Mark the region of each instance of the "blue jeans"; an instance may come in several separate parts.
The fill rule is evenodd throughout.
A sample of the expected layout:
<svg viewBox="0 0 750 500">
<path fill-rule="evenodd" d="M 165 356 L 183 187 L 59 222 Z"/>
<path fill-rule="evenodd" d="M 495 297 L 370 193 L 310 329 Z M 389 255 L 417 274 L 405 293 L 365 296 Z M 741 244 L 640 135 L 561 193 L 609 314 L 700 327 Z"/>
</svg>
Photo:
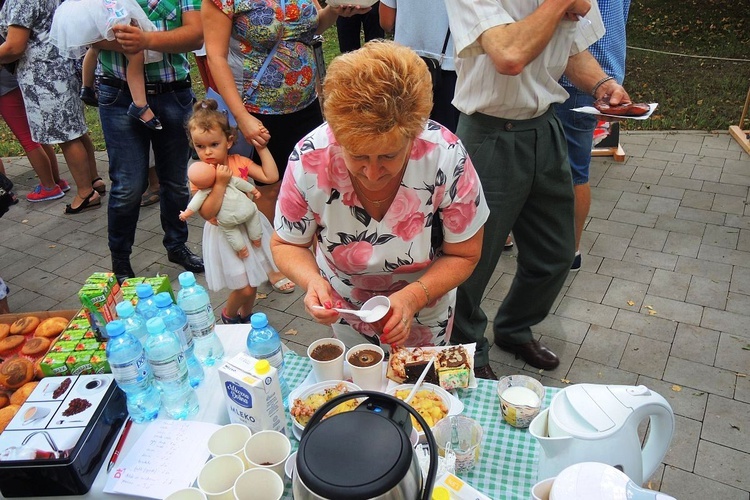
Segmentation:
<svg viewBox="0 0 750 500">
<path fill-rule="evenodd" d="M 101 84 L 99 88 L 99 113 L 108 154 L 111 188 L 108 206 L 108 241 L 111 254 L 116 257 L 130 257 L 140 210 L 141 197 L 148 184 L 149 146 L 153 147 L 156 170 L 160 184 L 161 225 L 164 231 L 163 244 L 168 251 L 178 249 L 187 242 L 188 230 L 186 223 L 179 220 L 179 211 L 185 209 L 189 200 L 189 190 L 187 184 L 187 164 L 189 157 L 189 147 L 185 124 L 191 112 L 195 97 L 191 88 L 147 96 L 148 103 L 163 125 L 163 130 L 152 130 L 127 114 L 132 98 L 128 90 Z"/>
<path fill-rule="evenodd" d="M 555 111 L 563 126 L 568 147 L 568 154 L 574 186 L 589 183 L 589 171 L 593 141 L 593 133 L 596 127 L 597 119 L 594 115 L 576 112 L 571 109 L 586 106 L 592 106 L 594 100 L 592 96 L 579 90 L 575 87 L 565 87 L 570 96 L 564 103 L 555 105 Z"/>
</svg>

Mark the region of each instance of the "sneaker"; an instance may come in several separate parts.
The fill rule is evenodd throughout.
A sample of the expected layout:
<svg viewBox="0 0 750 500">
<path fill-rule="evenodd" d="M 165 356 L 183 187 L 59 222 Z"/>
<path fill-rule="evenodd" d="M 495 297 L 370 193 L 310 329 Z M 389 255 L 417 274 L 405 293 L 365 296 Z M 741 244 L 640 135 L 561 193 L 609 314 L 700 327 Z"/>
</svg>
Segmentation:
<svg viewBox="0 0 750 500">
<path fill-rule="evenodd" d="M 575 272 L 581 269 L 582 259 L 581 254 L 578 250 L 575 255 L 574 260 L 570 268 L 572 272 Z"/>
<path fill-rule="evenodd" d="M 64 193 L 66 193 L 71 189 L 69 183 L 65 180 L 61 178 L 57 183 L 57 184 Z"/>
<path fill-rule="evenodd" d="M 57 185 L 53 188 L 49 190 L 40 184 L 25 197 L 30 202 L 39 202 L 53 200 L 61 198 L 65 195 L 59 185 Z"/>
</svg>

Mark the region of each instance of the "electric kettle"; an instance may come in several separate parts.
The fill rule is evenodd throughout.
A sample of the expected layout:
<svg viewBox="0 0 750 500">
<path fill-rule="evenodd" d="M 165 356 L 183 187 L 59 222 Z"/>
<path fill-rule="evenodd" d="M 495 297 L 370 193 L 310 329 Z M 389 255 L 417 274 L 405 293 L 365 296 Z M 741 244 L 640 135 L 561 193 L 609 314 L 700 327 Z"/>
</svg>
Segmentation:
<svg viewBox="0 0 750 500">
<path fill-rule="evenodd" d="M 340 395 L 318 409 L 304 428 L 296 458 L 296 469 L 292 478 L 294 500 L 316 499 L 379 500 L 426 500 L 430 498 L 436 477 L 438 459 L 435 439 L 426 422 L 412 407 L 393 396 L 371 391 L 356 391 Z M 424 481 L 418 459 L 409 438 L 412 426 L 410 415 L 415 417 L 424 430 L 430 452 L 430 464 L 428 474 Z M 354 411 L 340 413 L 322 420 L 329 411 L 344 401 L 367 397 Z"/>
<path fill-rule="evenodd" d="M 663 397 L 644 386 L 631 386 L 584 384 L 576 384 L 565 388 L 555 395 L 549 408 L 541 412 L 532 422 L 529 428 L 530 434 L 538 440 L 541 446 L 540 450 L 538 480 L 546 479 L 557 475 L 568 466 L 581 462 L 599 462 L 610 465 L 622 471 L 639 486 L 652 475 L 666 454 L 674 432 L 674 417 L 671 407 Z M 638 433 L 638 425 L 646 418 L 651 419 L 648 436 L 642 447 Z"/>
</svg>

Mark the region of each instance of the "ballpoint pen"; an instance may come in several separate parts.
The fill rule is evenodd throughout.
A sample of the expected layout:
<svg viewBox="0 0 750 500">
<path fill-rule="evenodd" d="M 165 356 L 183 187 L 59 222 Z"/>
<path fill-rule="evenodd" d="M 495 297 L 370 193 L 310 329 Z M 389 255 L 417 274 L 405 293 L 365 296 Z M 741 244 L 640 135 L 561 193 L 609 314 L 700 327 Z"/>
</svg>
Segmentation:
<svg viewBox="0 0 750 500">
<path fill-rule="evenodd" d="M 111 471 L 115 464 L 124 445 L 127 436 L 134 421 L 129 416 L 122 432 L 113 452 L 110 458 L 107 468 L 107 472 Z"/>
</svg>

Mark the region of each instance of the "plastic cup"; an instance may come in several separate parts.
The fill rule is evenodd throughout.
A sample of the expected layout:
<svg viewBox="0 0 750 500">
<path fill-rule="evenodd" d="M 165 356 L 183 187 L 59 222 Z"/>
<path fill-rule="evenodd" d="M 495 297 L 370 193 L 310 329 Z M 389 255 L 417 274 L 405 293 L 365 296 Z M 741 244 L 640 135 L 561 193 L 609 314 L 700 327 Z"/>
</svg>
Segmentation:
<svg viewBox="0 0 750 500">
<path fill-rule="evenodd" d="M 234 500 L 280 500 L 284 491 L 284 481 L 273 470 L 265 468 L 254 468 L 246 471 L 238 477 L 234 485 Z"/>
<path fill-rule="evenodd" d="M 208 500 L 234 500 L 233 486 L 236 480 L 244 471 L 244 464 L 242 460 L 234 455 L 222 455 L 211 459 L 204 465 L 199 474 L 197 480 L 197 484 Z"/>
<path fill-rule="evenodd" d="M 352 378 L 352 382 L 363 390 L 382 391 L 385 384 L 385 375 L 383 369 L 382 362 L 384 358 L 384 352 L 382 348 L 373 344 L 367 343 L 357 345 L 351 348 L 347 354 L 346 360 L 351 372 Z M 374 351 L 376 360 L 379 356 L 379 360 L 368 366 L 358 366 L 352 363 L 350 359 L 363 351 Z"/>
<path fill-rule="evenodd" d="M 311 343 L 307 350 L 307 355 L 311 362 L 315 377 L 318 382 L 330 380 L 343 380 L 344 356 L 346 349 L 345 345 L 341 340 L 334 338 L 319 339 Z M 313 351 L 320 346 L 335 346 L 330 349 L 329 352 L 337 347 L 340 348 L 340 354 L 334 358 L 322 360 L 313 356 Z"/>
<path fill-rule="evenodd" d="M 288 438 L 283 434 L 277 431 L 265 430 L 252 435 L 245 444 L 244 450 L 245 456 L 249 469 L 258 468 L 266 468 L 274 472 L 283 480 L 285 474 L 284 469 L 285 463 L 291 452 L 291 444 Z"/>
<path fill-rule="evenodd" d="M 206 496 L 200 489 L 191 487 L 178 490 L 169 495 L 165 500 L 205 500 L 208 498 Z"/>
<path fill-rule="evenodd" d="M 438 448 L 439 456 L 445 456 L 445 448 L 447 443 L 451 443 L 452 449 L 456 456 L 455 469 L 458 474 L 470 471 L 479 460 L 483 435 L 483 429 L 477 421 L 465 416 L 458 415 L 444 417 L 432 429 Z"/>
<path fill-rule="evenodd" d="M 233 423 L 223 426 L 215 431 L 208 440 L 208 449 L 212 457 L 224 455 L 234 455 L 240 458 L 245 465 L 245 468 L 249 468 L 244 455 L 244 445 L 251 436 L 252 432 L 249 428 L 242 424 Z"/>
</svg>

